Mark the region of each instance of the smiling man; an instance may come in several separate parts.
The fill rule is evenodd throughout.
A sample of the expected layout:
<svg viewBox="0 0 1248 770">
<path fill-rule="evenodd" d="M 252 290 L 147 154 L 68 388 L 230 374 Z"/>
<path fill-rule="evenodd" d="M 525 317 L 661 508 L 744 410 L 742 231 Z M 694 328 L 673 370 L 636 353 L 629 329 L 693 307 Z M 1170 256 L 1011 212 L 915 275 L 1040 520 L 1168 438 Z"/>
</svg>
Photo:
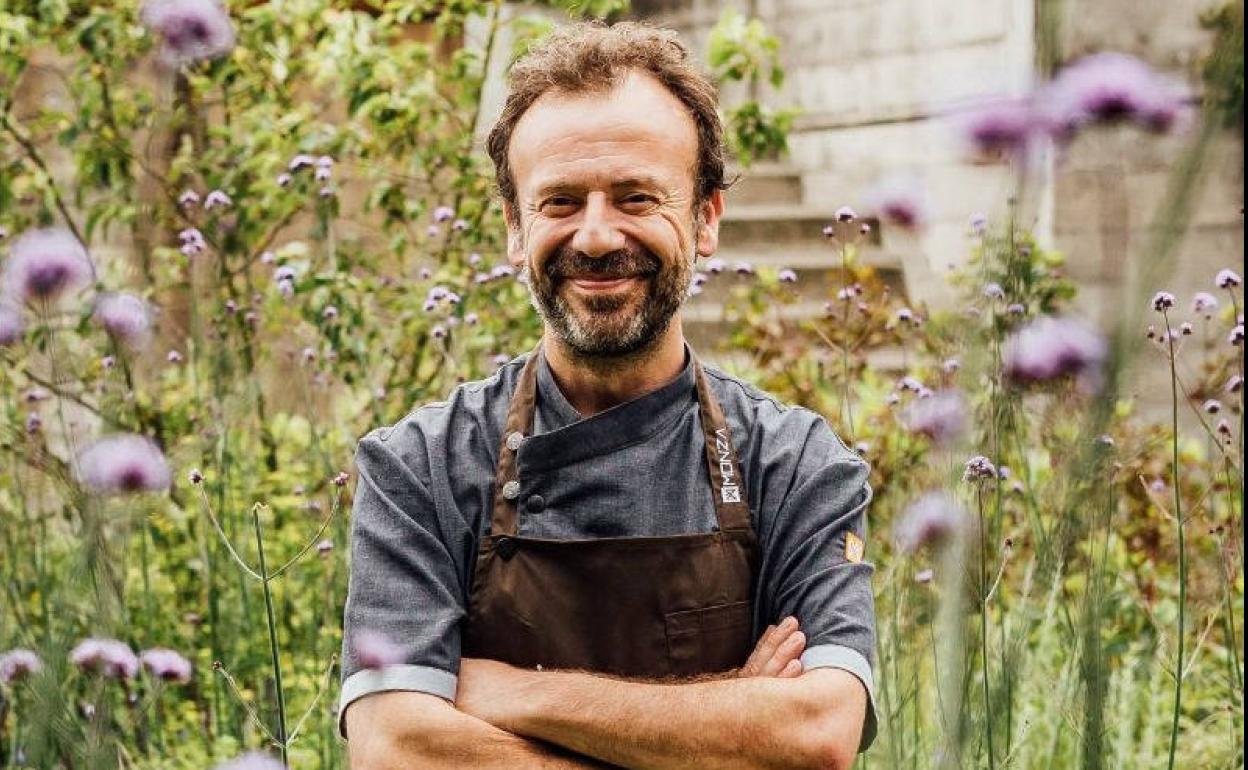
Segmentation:
<svg viewBox="0 0 1248 770">
<path fill-rule="evenodd" d="M 509 259 L 522 270 L 545 327 L 543 341 L 484 381 L 460 385 L 446 402 L 426 405 L 360 440 L 340 713 L 354 768 L 458 767 L 845 768 L 876 732 L 871 657 L 875 637 L 869 563 L 863 560 L 869 470 L 816 413 L 780 403 L 751 385 L 701 363 L 684 340 L 679 313 L 697 261 L 716 252 L 725 183 L 722 138 L 714 90 L 672 33 L 628 23 L 607 27 L 585 23 L 559 29 L 511 68 L 509 98 L 489 140 L 507 220 Z M 381 668 L 368 668 L 354 641 L 365 631 L 384 632 L 399 648 L 402 660 Z"/>
</svg>

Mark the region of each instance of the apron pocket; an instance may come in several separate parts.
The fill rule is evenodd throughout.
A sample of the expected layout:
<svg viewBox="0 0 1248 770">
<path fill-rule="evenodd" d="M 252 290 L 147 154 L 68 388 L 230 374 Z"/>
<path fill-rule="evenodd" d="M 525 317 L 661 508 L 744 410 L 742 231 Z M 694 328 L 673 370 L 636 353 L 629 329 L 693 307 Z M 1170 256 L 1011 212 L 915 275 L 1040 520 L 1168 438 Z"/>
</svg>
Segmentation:
<svg viewBox="0 0 1248 770">
<path fill-rule="evenodd" d="M 673 674 L 685 676 L 726 671 L 744 665 L 752 646 L 750 628 L 752 620 L 752 602 L 747 600 L 664 614 L 669 658 Z"/>
</svg>

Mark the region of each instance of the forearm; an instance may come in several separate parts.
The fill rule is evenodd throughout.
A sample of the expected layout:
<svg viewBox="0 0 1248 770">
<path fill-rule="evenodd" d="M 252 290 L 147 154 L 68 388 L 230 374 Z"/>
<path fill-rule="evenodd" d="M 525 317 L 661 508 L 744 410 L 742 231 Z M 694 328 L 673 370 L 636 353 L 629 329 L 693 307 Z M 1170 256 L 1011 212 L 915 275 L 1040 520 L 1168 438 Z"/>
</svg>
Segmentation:
<svg viewBox="0 0 1248 770">
<path fill-rule="evenodd" d="M 526 672 L 513 697 L 506 698 L 508 713 L 502 724 L 514 733 L 551 742 L 620 766 L 654 768 L 798 768 L 823 766 L 818 729 L 823 715 L 815 700 L 807 697 L 798 681 L 766 678 L 731 679 L 677 684 L 650 684 L 607 679 L 580 672 Z"/>
<path fill-rule="evenodd" d="M 405 770 L 412 767 L 430 768 L 434 770 L 469 767 L 504 770 L 519 767 L 549 770 L 571 770 L 575 768 L 610 768 L 610 765 L 590 757 L 581 756 L 563 747 L 515 735 L 441 702 L 433 703 L 390 698 L 388 703 L 369 703 L 367 699 L 353 706 L 348 716 L 350 727 L 349 755 L 351 770 Z"/>
<path fill-rule="evenodd" d="M 593 758 L 580 755 L 563 747 L 524 737 L 502 730 L 465 714 L 465 719 L 452 729 L 440 729 L 431 733 L 425 730 L 402 741 L 395 748 L 393 759 L 388 760 L 383 770 L 405 770 L 412 767 L 453 770 L 469 767 L 487 770 L 513 770 L 518 767 L 548 770 L 569 770 L 585 768 L 609 768 L 613 766 Z M 374 770 L 375 766 L 370 764 L 367 770 Z"/>
</svg>

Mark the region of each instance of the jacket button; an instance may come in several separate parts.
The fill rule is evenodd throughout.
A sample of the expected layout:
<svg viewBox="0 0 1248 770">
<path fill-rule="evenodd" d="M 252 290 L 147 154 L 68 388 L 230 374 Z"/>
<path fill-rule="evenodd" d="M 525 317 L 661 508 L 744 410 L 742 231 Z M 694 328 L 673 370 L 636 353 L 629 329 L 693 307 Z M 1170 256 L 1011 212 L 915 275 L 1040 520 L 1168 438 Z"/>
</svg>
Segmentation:
<svg viewBox="0 0 1248 770">
<path fill-rule="evenodd" d="M 499 556 L 505 560 L 510 560 L 517 550 L 518 545 L 514 539 L 508 536 L 504 536 L 496 540 L 494 545 L 494 549 Z"/>
<path fill-rule="evenodd" d="M 524 440 L 524 435 L 519 432 L 511 432 L 506 438 L 506 445 L 509 450 L 514 451 L 518 450 Z"/>
<path fill-rule="evenodd" d="M 520 483 L 516 480 L 509 480 L 502 486 L 502 494 L 505 499 L 510 500 L 514 500 L 520 495 Z"/>
<path fill-rule="evenodd" d="M 545 503 L 544 499 L 541 495 L 535 494 L 526 499 L 526 507 L 529 512 L 536 513 L 542 511 L 545 507 Z"/>
</svg>

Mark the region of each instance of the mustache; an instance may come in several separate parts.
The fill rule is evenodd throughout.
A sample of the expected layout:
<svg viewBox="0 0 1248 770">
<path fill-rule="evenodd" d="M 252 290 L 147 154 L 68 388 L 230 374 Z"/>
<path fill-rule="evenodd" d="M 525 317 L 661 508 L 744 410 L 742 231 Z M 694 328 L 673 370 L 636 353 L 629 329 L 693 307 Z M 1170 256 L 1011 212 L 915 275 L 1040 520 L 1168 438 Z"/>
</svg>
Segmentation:
<svg viewBox="0 0 1248 770">
<path fill-rule="evenodd" d="M 630 242 L 624 248 L 596 257 L 592 257 L 569 246 L 561 246 L 547 261 L 544 271 L 551 280 L 574 278 L 590 278 L 598 280 L 606 280 L 658 273 L 662 263 L 653 253 L 641 246 Z"/>
</svg>

